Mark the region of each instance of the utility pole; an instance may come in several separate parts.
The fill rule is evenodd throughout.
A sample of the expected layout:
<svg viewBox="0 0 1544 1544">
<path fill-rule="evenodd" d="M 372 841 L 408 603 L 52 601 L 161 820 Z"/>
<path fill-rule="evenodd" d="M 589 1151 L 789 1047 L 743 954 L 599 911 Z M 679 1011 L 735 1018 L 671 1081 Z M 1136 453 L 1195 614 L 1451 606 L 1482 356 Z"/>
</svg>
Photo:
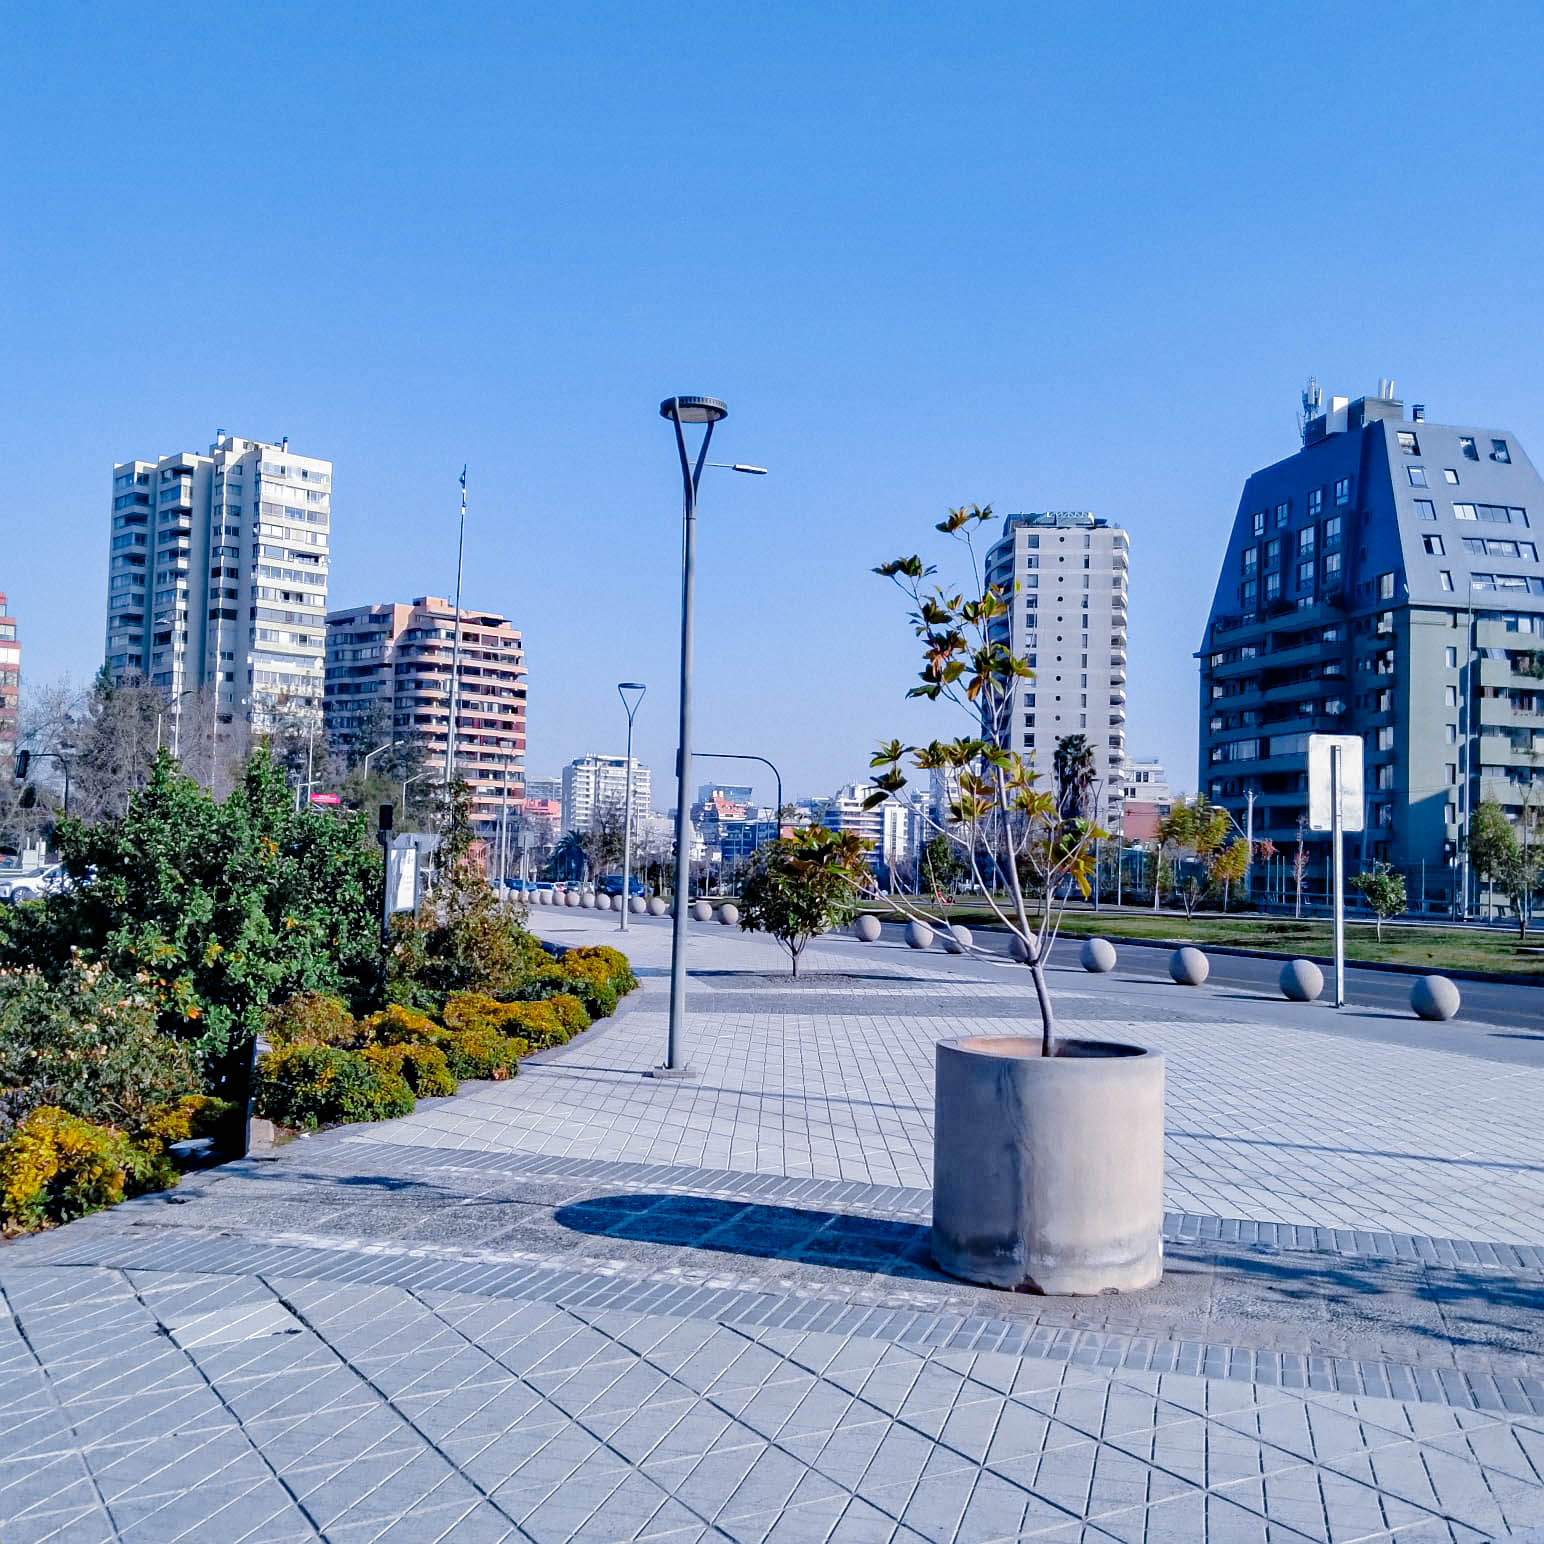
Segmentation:
<svg viewBox="0 0 1544 1544">
<path fill-rule="evenodd" d="M 454 608 L 452 666 L 449 699 L 449 717 L 445 765 L 445 786 L 448 799 L 454 785 L 459 699 L 459 660 L 461 640 L 461 610 L 466 510 L 467 469 L 464 464 L 460 479 L 460 525 L 458 543 L 457 577 Z"/>
</svg>

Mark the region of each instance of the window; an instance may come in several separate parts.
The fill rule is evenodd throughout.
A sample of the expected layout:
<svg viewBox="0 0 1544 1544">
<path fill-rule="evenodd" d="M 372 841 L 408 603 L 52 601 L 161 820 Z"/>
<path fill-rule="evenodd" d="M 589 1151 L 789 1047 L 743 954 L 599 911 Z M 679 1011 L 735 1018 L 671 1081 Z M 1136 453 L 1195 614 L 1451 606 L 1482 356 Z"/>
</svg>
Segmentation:
<svg viewBox="0 0 1544 1544">
<path fill-rule="evenodd" d="M 1491 438 L 1491 459 L 1502 464 L 1510 464 L 1510 457 L 1507 442 L 1501 438 Z"/>
<path fill-rule="evenodd" d="M 1447 592 L 1451 592 L 1454 588 L 1452 575 L 1451 571 L 1443 570 L 1439 572 L 1439 582 L 1441 590 Z"/>
<path fill-rule="evenodd" d="M 1298 571 L 1298 579 L 1299 587 L 1304 589 L 1312 587 L 1314 576 L 1314 563 L 1310 560 L 1299 564 Z"/>
<path fill-rule="evenodd" d="M 1251 579 L 1240 587 L 1240 596 L 1241 604 L 1247 611 L 1254 608 L 1257 598 L 1257 583 Z"/>
<path fill-rule="evenodd" d="M 1263 536 L 1265 528 L 1265 513 L 1261 511 L 1255 513 L 1252 517 L 1252 534 L 1257 537 Z"/>
<path fill-rule="evenodd" d="M 1456 519 L 1462 520 L 1473 521 L 1477 519 L 1476 506 L 1470 503 L 1455 502 L 1453 506 L 1453 512 Z"/>
<path fill-rule="evenodd" d="M 1445 764 L 1446 781 L 1448 785 L 1453 786 L 1457 784 L 1458 780 L 1458 769 L 1456 763 Z"/>
<path fill-rule="evenodd" d="M 1337 553 L 1328 553 L 1322 560 L 1323 576 L 1326 583 L 1338 578 L 1341 566 L 1341 555 Z"/>
<path fill-rule="evenodd" d="M 1268 567 L 1278 566 L 1281 558 L 1281 542 L 1279 538 L 1272 538 L 1265 544 L 1265 560 Z"/>
<path fill-rule="evenodd" d="M 1434 502 L 1429 499 L 1416 499 L 1414 503 L 1418 520 L 1436 522 L 1436 511 Z"/>
<path fill-rule="evenodd" d="M 1382 790 L 1392 789 L 1394 785 L 1394 774 L 1395 770 L 1392 764 L 1385 764 L 1376 769 L 1376 786 Z"/>
<path fill-rule="evenodd" d="M 1394 726 L 1382 726 L 1376 730 L 1376 743 L 1375 748 L 1379 751 L 1390 751 L 1394 749 Z"/>
<path fill-rule="evenodd" d="M 1420 448 L 1416 434 L 1412 431 L 1397 431 L 1397 439 L 1400 450 L 1407 455 L 1420 455 Z"/>
<path fill-rule="evenodd" d="M 1452 723 L 1445 725 L 1445 742 L 1449 744 L 1457 744 L 1457 725 Z"/>
<path fill-rule="evenodd" d="M 1422 537 L 1424 550 L 1427 555 L 1444 556 L 1445 552 L 1441 535 L 1430 534 Z"/>
<path fill-rule="evenodd" d="M 1478 461 L 1479 457 L 1475 439 L 1471 436 L 1460 436 L 1459 441 L 1463 456 L 1472 461 Z"/>
<path fill-rule="evenodd" d="M 1300 556 L 1312 554 L 1315 546 L 1315 529 L 1311 527 L 1305 527 L 1298 532 L 1297 547 Z"/>
<path fill-rule="evenodd" d="M 1428 483 L 1425 468 L 1418 466 L 1407 467 L 1407 473 L 1410 484 L 1416 487 L 1427 487 Z"/>
<path fill-rule="evenodd" d="M 1394 595 L 1394 584 L 1395 576 L 1392 571 L 1378 576 L 1377 585 L 1378 599 L 1383 600 L 1391 600 Z"/>
<path fill-rule="evenodd" d="M 1254 573 L 1258 564 L 1259 548 L 1251 545 L 1242 552 L 1242 570 L 1245 575 Z"/>
<path fill-rule="evenodd" d="M 1266 575 L 1265 592 L 1267 603 L 1277 602 L 1280 598 L 1281 592 L 1281 576 L 1279 572 L 1271 572 Z"/>
<path fill-rule="evenodd" d="M 1349 503 L 1350 497 L 1350 478 L 1341 478 L 1336 481 L 1334 486 L 1335 502 L 1337 506 L 1343 506 Z"/>
<path fill-rule="evenodd" d="M 1455 646 L 1447 646 L 1445 649 L 1445 664 L 1448 669 L 1457 669 L 1457 650 Z"/>
<path fill-rule="evenodd" d="M 1275 524 L 1278 529 L 1287 525 L 1289 520 L 1290 502 L 1280 502 L 1275 507 Z"/>
<path fill-rule="evenodd" d="M 1325 522 L 1324 531 L 1324 539 L 1326 544 L 1339 541 L 1342 531 L 1342 521 L 1340 516 L 1332 516 Z"/>
<path fill-rule="evenodd" d="M 1452 707 L 1458 707 L 1458 689 L 1456 685 L 1447 685 L 1445 688 L 1445 706 Z"/>
<path fill-rule="evenodd" d="M 1444 468 L 1443 474 L 1445 481 L 1449 484 L 1458 486 L 1459 478 L 1456 468 Z"/>
<path fill-rule="evenodd" d="M 1316 517 L 1322 512 L 1323 502 L 1323 489 L 1319 488 L 1310 491 L 1308 499 L 1308 509 L 1310 516 Z"/>
</svg>

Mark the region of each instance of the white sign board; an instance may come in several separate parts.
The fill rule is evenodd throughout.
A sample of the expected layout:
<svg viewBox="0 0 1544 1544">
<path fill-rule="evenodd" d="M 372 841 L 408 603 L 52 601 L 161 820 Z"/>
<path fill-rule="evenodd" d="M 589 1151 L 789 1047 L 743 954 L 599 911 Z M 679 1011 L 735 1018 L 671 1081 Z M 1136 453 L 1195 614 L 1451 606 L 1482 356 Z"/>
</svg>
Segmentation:
<svg viewBox="0 0 1544 1544">
<path fill-rule="evenodd" d="M 1309 828 L 1317 832 L 1329 832 L 1333 827 L 1332 770 L 1332 748 L 1340 747 L 1340 817 L 1342 832 L 1361 832 L 1364 824 L 1363 740 L 1360 736 L 1309 734 L 1308 741 Z"/>
<path fill-rule="evenodd" d="M 389 848 L 387 858 L 387 913 L 414 912 L 417 900 L 418 850 L 413 844 Z"/>
</svg>

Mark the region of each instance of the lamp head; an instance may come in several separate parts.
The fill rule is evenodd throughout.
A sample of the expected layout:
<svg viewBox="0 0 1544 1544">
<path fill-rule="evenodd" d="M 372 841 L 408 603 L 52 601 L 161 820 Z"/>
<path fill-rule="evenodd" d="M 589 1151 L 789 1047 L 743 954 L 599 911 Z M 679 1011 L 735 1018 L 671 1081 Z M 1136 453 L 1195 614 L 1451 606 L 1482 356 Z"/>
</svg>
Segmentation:
<svg viewBox="0 0 1544 1544">
<path fill-rule="evenodd" d="M 630 718 L 636 710 L 646 691 L 646 684 L 631 682 L 618 683 L 618 690 Z"/>
<path fill-rule="evenodd" d="M 664 400 L 660 406 L 660 415 L 668 420 L 676 420 L 682 423 L 696 423 L 713 424 L 727 416 L 727 407 L 721 400 L 700 396 L 677 396 Z"/>
</svg>

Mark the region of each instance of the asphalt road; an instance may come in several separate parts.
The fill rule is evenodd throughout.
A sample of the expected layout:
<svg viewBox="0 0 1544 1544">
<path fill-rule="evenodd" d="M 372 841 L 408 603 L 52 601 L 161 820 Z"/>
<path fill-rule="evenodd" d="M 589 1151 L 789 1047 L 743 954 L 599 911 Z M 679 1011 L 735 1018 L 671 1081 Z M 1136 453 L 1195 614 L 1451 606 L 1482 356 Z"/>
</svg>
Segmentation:
<svg viewBox="0 0 1544 1544">
<path fill-rule="evenodd" d="M 1462 1003 L 1458 1018 L 1448 1025 L 1416 1019 L 1408 1004 L 1413 975 L 1348 965 L 1346 972 L 1347 1007 L 1317 1011 L 1311 1026 L 1316 1030 L 1428 1049 L 1454 1050 L 1512 1064 L 1544 1066 L 1544 985 L 1459 981 Z M 1264 999 L 1281 1005 L 1278 960 L 1211 952 L 1207 990 L 1237 993 L 1243 1001 Z M 1115 938 L 1119 957 L 1115 977 L 1141 983 L 1168 982 L 1168 948 Z M 1059 941 L 1052 954 L 1052 967 L 1077 971 L 1081 939 Z M 975 928 L 974 942 L 992 952 L 1007 955 L 1006 936 Z M 986 961 L 961 960 L 957 966 L 994 974 L 1001 968 Z M 901 924 L 885 923 L 885 938 L 899 940 L 905 931 Z"/>
</svg>

